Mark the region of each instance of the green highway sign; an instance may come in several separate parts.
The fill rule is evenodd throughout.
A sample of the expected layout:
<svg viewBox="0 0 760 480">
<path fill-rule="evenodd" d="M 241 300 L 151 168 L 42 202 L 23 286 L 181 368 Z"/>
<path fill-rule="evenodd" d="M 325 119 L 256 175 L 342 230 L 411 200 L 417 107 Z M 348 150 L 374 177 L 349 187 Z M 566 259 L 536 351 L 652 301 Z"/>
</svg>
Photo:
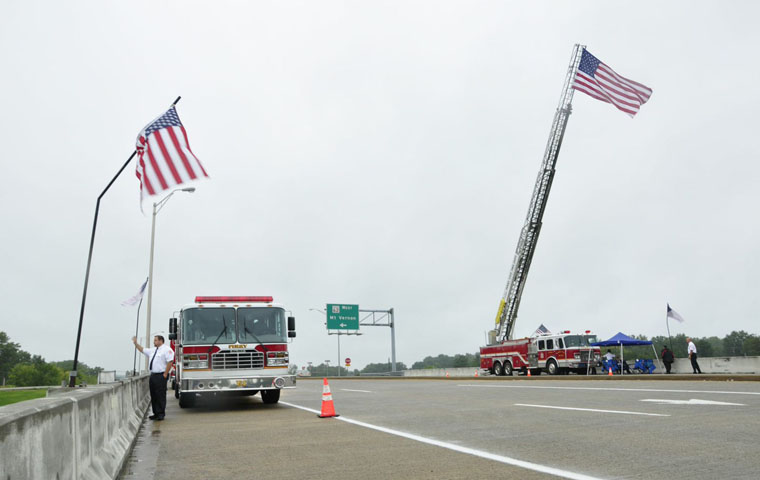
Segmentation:
<svg viewBox="0 0 760 480">
<path fill-rule="evenodd" d="M 359 305 L 327 304 L 326 315 L 327 313 L 327 330 L 359 330 Z"/>
</svg>

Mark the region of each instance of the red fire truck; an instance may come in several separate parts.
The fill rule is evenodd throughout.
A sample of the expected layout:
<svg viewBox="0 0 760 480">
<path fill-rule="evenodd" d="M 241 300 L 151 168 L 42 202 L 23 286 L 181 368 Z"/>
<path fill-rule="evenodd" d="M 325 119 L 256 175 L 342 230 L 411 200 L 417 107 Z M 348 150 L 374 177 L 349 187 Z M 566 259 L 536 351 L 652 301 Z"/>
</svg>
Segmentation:
<svg viewBox="0 0 760 480">
<path fill-rule="evenodd" d="M 282 305 L 274 303 L 272 296 L 197 296 L 193 304 L 183 306 L 177 318 L 170 318 L 169 337 L 175 344 L 175 376 L 174 389 L 181 408 L 192 407 L 198 397 L 224 394 L 253 395 L 261 391 L 262 402 L 269 404 L 278 403 L 282 388 L 294 388 L 296 383 L 295 375 L 288 374 L 289 358 L 287 341 L 295 336 L 295 317 L 286 317 L 286 311 Z"/>
<path fill-rule="evenodd" d="M 572 371 L 580 374 L 584 374 L 600 365 L 601 359 L 600 348 L 589 345 L 597 341 L 597 337 L 588 331 L 582 334 L 571 334 L 569 330 L 554 334 L 545 334 L 535 337 L 507 340 L 480 348 L 481 368 L 492 374 L 501 376 L 506 375 L 511 376 L 515 370 L 526 374 L 529 369 L 532 375 L 539 375 L 543 370 L 551 375 L 564 374 Z"/>
</svg>

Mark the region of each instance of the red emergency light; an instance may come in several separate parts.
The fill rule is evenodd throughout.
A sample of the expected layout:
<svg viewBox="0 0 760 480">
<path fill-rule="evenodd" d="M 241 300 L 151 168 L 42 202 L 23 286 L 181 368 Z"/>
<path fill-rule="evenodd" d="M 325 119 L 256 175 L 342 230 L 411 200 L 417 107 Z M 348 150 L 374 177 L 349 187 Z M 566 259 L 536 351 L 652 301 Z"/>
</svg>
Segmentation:
<svg viewBox="0 0 760 480">
<path fill-rule="evenodd" d="M 196 296 L 195 303 L 228 303 L 232 302 L 249 303 L 269 303 L 273 302 L 273 296 Z"/>
</svg>

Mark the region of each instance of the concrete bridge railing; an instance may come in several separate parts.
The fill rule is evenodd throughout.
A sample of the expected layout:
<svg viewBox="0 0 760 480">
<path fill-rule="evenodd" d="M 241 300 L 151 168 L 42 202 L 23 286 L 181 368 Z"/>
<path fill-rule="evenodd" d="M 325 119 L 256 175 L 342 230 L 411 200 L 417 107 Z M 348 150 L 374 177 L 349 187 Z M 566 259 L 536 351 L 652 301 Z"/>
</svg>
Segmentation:
<svg viewBox="0 0 760 480">
<path fill-rule="evenodd" d="M 78 388 L 52 390 L 47 398 L 36 399 L 0 407 L 0 480 L 41 479 L 62 480 L 99 479 L 116 478 L 129 452 L 149 403 L 148 376 L 144 375 L 115 383 Z"/>
</svg>

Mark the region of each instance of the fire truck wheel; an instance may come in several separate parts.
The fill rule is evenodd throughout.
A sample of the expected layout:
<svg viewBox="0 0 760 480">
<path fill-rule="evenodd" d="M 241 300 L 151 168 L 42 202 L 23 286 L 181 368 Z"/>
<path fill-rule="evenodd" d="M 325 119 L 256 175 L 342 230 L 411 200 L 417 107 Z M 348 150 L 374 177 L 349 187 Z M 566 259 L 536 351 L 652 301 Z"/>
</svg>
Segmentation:
<svg viewBox="0 0 760 480">
<path fill-rule="evenodd" d="M 512 365 L 510 361 L 505 361 L 504 365 L 503 366 L 503 374 L 507 376 L 512 376 L 513 374 L 513 369 Z"/>
<path fill-rule="evenodd" d="M 261 396 L 263 403 L 268 404 L 275 404 L 279 401 L 280 395 L 280 390 L 261 390 Z"/>
<path fill-rule="evenodd" d="M 493 367 L 494 375 L 499 376 L 503 376 L 505 373 L 501 363 L 497 361 L 493 363 Z"/>
<path fill-rule="evenodd" d="M 559 369 L 556 362 L 553 360 L 549 360 L 546 365 L 546 369 L 549 375 L 556 375 L 559 373 Z"/>
<path fill-rule="evenodd" d="M 192 408 L 195 404 L 195 394 L 191 393 L 179 393 L 179 404 L 180 408 Z"/>
</svg>

